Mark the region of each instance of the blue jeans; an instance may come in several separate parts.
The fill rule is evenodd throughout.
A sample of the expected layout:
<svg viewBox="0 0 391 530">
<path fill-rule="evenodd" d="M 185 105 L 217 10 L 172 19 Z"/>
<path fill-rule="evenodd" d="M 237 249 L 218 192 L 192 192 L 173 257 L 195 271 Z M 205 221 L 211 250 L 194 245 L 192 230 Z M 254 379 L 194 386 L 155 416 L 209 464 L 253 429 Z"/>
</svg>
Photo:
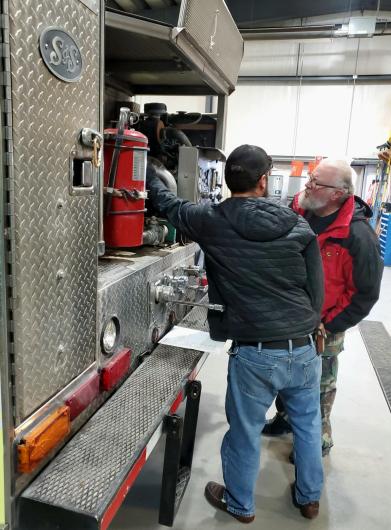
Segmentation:
<svg viewBox="0 0 391 530">
<path fill-rule="evenodd" d="M 321 357 L 317 355 L 313 345 L 284 350 L 262 349 L 261 343 L 257 346 L 237 346 L 232 349 L 229 361 L 226 401 L 226 412 L 229 428 L 223 440 L 221 451 L 223 473 L 226 491 L 225 495 L 228 511 L 241 515 L 255 515 L 254 492 L 259 471 L 261 442 L 261 433 L 265 423 L 265 415 L 278 393 L 282 397 L 291 422 L 294 435 L 294 449 L 296 473 L 296 497 L 300 505 L 319 500 L 323 484 L 323 474 L 321 450 L 320 378 L 321 374 Z"/>
</svg>

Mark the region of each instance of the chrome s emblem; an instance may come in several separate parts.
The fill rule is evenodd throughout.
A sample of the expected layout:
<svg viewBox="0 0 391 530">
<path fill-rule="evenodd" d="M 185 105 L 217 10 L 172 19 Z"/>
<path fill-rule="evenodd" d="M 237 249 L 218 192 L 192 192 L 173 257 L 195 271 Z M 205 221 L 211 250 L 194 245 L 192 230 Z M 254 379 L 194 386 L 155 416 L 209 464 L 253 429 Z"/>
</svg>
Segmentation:
<svg viewBox="0 0 391 530">
<path fill-rule="evenodd" d="M 66 82 L 74 82 L 79 80 L 81 76 L 83 68 L 83 59 L 80 49 L 73 36 L 61 28 L 53 27 L 48 27 L 40 34 L 40 53 L 45 64 L 53 75 Z"/>
</svg>

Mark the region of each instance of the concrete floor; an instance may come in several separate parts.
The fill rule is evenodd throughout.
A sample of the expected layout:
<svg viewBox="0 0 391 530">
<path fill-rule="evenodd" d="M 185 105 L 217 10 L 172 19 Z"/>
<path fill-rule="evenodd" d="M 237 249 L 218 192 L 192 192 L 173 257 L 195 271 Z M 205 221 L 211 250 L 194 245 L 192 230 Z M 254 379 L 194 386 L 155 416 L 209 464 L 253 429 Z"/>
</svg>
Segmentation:
<svg viewBox="0 0 391 530">
<path fill-rule="evenodd" d="M 391 466 L 391 416 L 357 326 L 347 332 L 345 351 L 340 357 L 339 389 L 332 418 L 333 422 L 335 446 L 329 457 L 324 459 L 325 471 L 325 487 L 321 502 L 320 516 L 310 523 L 301 517 L 290 501 L 289 484 L 294 480 L 294 468 L 288 461 L 292 441 L 289 435 L 277 440 L 264 438 L 261 459 L 261 469 L 256 494 L 256 519 L 250 528 L 273 530 L 296 530 L 311 524 L 311 530 L 391 530 L 390 494 Z M 209 356 L 200 374 L 203 387 L 192 477 L 173 527 L 182 530 L 238 528 L 243 526 L 224 513 L 217 512 L 204 499 L 203 492 L 206 482 L 210 480 L 222 481 L 219 453 L 221 441 L 226 429 L 224 410 L 224 399 L 227 356 Z M 161 440 L 137 480 L 113 522 L 109 530 L 146 529 L 163 528 L 157 523 L 161 473 L 165 440 Z M 382 321 L 391 335 L 391 268 L 386 268 L 383 280 L 381 298 L 368 318 Z M 275 413 L 270 409 L 269 416 Z"/>
</svg>

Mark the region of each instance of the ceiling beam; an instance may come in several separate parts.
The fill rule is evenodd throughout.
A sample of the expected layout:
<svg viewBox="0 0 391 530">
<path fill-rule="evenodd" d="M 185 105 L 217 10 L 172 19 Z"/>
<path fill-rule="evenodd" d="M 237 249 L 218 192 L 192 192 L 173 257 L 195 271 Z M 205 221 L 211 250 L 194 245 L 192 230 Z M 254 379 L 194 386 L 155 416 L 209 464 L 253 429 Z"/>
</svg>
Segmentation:
<svg viewBox="0 0 391 530">
<path fill-rule="evenodd" d="M 274 0 L 268 0 L 260 2 L 259 0 L 226 0 L 226 3 L 233 17 L 238 25 L 242 27 L 252 27 L 265 22 L 286 20 L 344 13 L 348 11 L 360 11 L 364 10 L 377 11 L 378 0 L 319 0 L 315 1 L 301 0 L 290 0 L 277 2 Z M 380 6 L 382 11 L 391 10 L 391 0 L 381 0 Z"/>
<path fill-rule="evenodd" d="M 302 0 L 288 0 L 276 2 L 275 0 L 225 0 L 230 11 L 238 26 L 250 28 L 270 24 L 270 22 L 338 14 L 347 12 L 371 11 L 376 12 L 379 0 L 318 0 L 314 1 Z M 176 6 L 173 0 L 160 0 L 162 7 L 164 2 L 168 7 L 145 9 L 140 9 L 134 12 L 139 16 L 159 20 L 174 26 L 177 25 L 180 1 Z M 381 0 L 380 7 L 382 11 L 391 11 L 391 0 Z M 153 2 L 148 0 L 142 0 L 152 7 Z"/>
</svg>

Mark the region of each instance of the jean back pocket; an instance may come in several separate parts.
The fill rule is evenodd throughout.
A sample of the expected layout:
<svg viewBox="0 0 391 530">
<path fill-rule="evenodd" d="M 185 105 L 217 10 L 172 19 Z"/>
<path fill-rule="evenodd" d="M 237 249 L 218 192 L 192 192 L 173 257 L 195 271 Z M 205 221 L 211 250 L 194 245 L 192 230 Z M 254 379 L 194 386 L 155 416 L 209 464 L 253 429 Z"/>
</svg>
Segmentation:
<svg viewBox="0 0 391 530">
<path fill-rule="evenodd" d="M 236 369 L 238 385 L 241 391 L 247 395 L 254 398 L 260 398 L 262 395 L 263 389 L 273 387 L 273 377 L 276 366 L 272 364 L 254 363 L 238 355 L 235 359 L 235 369 Z"/>
<path fill-rule="evenodd" d="M 304 376 L 304 388 L 311 388 L 320 384 L 321 373 L 322 369 L 321 356 L 315 355 L 311 360 L 307 361 L 303 364 Z"/>
</svg>

